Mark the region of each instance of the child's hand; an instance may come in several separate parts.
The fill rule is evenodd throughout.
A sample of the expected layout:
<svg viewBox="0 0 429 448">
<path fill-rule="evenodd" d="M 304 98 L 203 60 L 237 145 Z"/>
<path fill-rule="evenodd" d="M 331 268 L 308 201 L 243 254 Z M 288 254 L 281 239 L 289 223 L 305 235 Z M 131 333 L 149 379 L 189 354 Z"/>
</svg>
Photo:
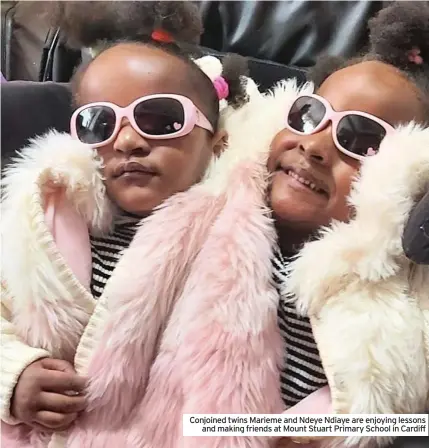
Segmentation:
<svg viewBox="0 0 429 448">
<path fill-rule="evenodd" d="M 37 361 L 28 366 L 22 373 L 15 387 L 11 407 L 11 413 L 14 417 L 31 426 L 46 430 L 47 428 L 59 431 L 66 429 L 77 418 L 77 413 L 85 409 L 85 399 L 80 393 L 84 390 L 86 383 L 85 379 L 77 375 L 72 365 L 68 361 L 46 358 Z"/>
</svg>

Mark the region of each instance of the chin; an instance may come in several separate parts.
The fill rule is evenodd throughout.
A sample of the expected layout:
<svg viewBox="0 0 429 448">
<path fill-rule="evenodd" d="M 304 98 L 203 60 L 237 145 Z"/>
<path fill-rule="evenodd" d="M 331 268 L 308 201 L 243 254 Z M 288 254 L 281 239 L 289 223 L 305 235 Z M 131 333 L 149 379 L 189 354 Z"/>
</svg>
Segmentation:
<svg viewBox="0 0 429 448">
<path fill-rule="evenodd" d="M 123 210 L 128 213 L 143 217 L 150 215 L 154 209 L 162 203 L 162 199 L 158 197 L 149 191 L 145 191 L 142 189 L 144 191 L 139 191 L 137 195 L 135 191 L 134 194 L 127 194 L 111 196 L 114 202 Z"/>
<path fill-rule="evenodd" d="M 278 214 L 274 211 L 273 215 L 276 227 L 279 229 L 286 229 L 300 235 L 309 235 L 313 234 L 319 230 L 324 224 L 313 220 L 304 216 L 296 214 L 286 214 L 282 213 L 282 215 Z"/>
<path fill-rule="evenodd" d="M 324 217 L 324 214 L 322 210 L 311 207 L 307 204 L 294 200 L 288 200 L 284 197 L 278 200 L 277 201 L 275 196 L 271 197 L 270 206 L 273 211 L 273 215 L 277 226 L 286 228 L 300 233 L 311 234 L 318 230 L 321 227 L 329 224 L 330 220 Z"/>
<path fill-rule="evenodd" d="M 146 203 L 140 202 L 124 202 L 121 204 L 119 204 L 122 209 L 129 213 L 139 216 L 144 217 L 150 215 L 153 211 L 160 203 L 151 201 Z"/>
<path fill-rule="evenodd" d="M 330 220 L 328 217 L 330 210 L 330 199 L 327 195 L 323 195 L 314 191 L 306 186 L 302 185 L 280 170 L 273 177 L 269 192 L 269 202 L 275 216 L 278 217 L 278 221 L 286 226 L 296 228 L 302 232 L 309 231 L 313 231 L 321 226 L 328 224 Z"/>
</svg>

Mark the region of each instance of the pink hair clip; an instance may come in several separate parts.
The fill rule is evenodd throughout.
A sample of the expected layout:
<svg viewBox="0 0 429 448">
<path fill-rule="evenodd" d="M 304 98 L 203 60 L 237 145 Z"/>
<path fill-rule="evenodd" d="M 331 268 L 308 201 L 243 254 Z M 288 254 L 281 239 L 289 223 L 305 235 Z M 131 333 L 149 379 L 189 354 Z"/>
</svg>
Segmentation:
<svg viewBox="0 0 429 448">
<path fill-rule="evenodd" d="M 422 65 L 424 61 L 422 57 L 420 54 L 421 52 L 419 48 L 414 48 L 408 52 L 408 60 L 413 63 L 417 65 Z"/>
<path fill-rule="evenodd" d="M 214 87 L 217 93 L 219 100 L 225 99 L 228 98 L 229 94 L 229 88 L 228 84 L 225 79 L 221 76 L 218 76 L 213 82 Z"/>
</svg>

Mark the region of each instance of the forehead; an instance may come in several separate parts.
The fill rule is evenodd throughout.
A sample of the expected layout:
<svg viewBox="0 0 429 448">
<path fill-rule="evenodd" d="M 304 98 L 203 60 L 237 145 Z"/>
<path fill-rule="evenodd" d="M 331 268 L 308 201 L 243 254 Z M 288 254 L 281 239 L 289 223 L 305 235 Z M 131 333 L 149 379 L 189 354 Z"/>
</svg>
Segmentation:
<svg viewBox="0 0 429 448">
<path fill-rule="evenodd" d="M 159 49 L 137 44 L 120 44 L 104 52 L 89 65 L 80 80 L 77 91 L 77 103 L 84 104 L 92 102 L 107 101 L 125 107 L 138 98 L 149 95 L 160 93 L 172 93 L 184 95 L 196 102 L 191 88 L 190 69 L 184 61 Z"/>
<path fill-rule="evenodd" d="M 406 79 L 392 66 L 380 62 L 372 61 L 359 63 L 335 72 L 325 80 L 317 93 L 327 99 L 336 111 L 355 110 L 372 114 L 394 125 L 414 120 L 419 121 L 424 121 L 423 111 L 418 96 L 417 91 L 410 81 Z"/>
</svg>

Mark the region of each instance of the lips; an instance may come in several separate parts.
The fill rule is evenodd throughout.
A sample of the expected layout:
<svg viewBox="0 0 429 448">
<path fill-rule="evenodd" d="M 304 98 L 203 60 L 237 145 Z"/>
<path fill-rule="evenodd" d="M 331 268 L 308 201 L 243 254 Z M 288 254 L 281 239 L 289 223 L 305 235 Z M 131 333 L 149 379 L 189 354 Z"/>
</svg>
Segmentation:
<svg viewBox="0 0 429 448">
<path fill-rule="evenodd" d="M 300 183 L 316 193 L 329 197 L 329 188 L 326 182 L 324 181 L 318 176 L 311 171 L 300 167 L 286 166 L 280 168 L 286 174 L 290 176 Z"/>
<path fill-rule="evenodd" d="M 146 163 L 142 163 L 134 161 L 122 163 L 114 170 L 113 175 L 115 177 L 119 177 L 125 174 L 130 173 L 139 173 L 151 175 L 157 175 L 158 171 L 152 166 Z"/>
</svg>

